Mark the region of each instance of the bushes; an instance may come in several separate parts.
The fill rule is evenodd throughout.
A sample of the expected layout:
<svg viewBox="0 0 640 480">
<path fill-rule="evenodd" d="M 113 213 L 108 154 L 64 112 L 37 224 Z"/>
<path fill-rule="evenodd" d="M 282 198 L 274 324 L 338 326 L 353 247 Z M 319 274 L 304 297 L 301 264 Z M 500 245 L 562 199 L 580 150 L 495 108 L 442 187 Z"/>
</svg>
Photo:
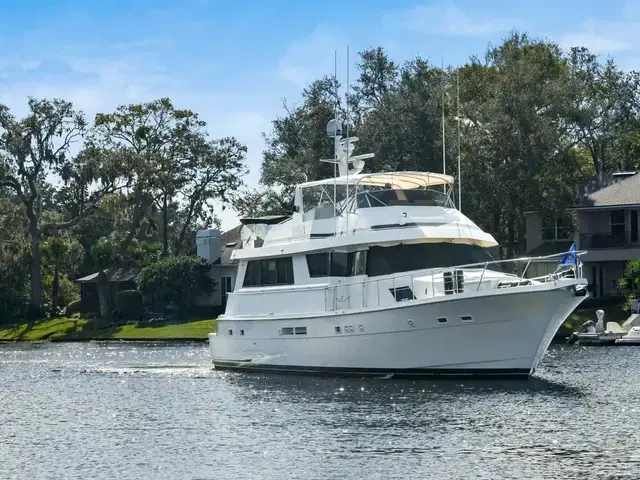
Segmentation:
<svg viewBox="0 0 640 480">
<path fill-rule="evenodd" d="M 143 269 L 137 279 L 138 289 L 145 295 L 156 295 L 164 298 L 166 302 L 173 302 L 182 312 L 193 305 L 195 298 L 203 293 L 211 292 L 214 286 L 214 281 L 208 276 L 210 266 L 202 257 L 180 255 L 164 258 Z"/>
<path fill-rule="evenodd" d="M 115 298 L 116 308 L 119 315 L 127 319 L 140 319 L 143 317 L 144 311 L 141 292 L 137 290 L 124 290 L 117 293 Z"/>
<path fill-rule="evenodd" d="M 58 307 L 55 312 L 52 308 L 54 289 L 54 276 L 47 274 L 42 276 L 43 298 L 43 304 L 47 307 L 45 313 L 48 313 L 52 316 L 58 315 L 62 306 L 67 305 L 79 299 L 80 295 L 79 286 L 73 283 L 65 274 L 59 274 L 58 281 L 57 303 Z"/>
</svg>

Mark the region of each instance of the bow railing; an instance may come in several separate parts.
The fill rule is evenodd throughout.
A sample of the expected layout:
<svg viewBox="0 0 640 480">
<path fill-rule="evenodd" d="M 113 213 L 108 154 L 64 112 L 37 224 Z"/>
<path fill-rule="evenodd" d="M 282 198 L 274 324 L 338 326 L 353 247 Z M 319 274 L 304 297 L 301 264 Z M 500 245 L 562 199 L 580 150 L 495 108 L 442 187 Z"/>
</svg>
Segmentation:
<svg viewBox="0 0 640 480">
<path fill-rule="evenodd" d="M 546 283 L 564 278 L 582 278 L 582 263 L 579 258 L 587 251 L 569 251 L 552 255 L 488 261 L 484 262 L 426 269 L 409 273 L 398 273 L 391 276 L 369 277 L 359 280 L 344 282 L 325 286 L 325 310 L 330 311 L 376 306 L 401 301 L 408 301 L 439 296 L 449 296 L 480 289 L 487 285 L 487 272 L 494 272 L 502 277 L 494 282 L 497 286 L 492 288 L 510 288 L 530 285 L 534 282 Z M 534 277 L 525 277 L 532 263 L 541 262 L 546 263 L 556 258 L 560 260 L 554 272 Z M 525 265 L 520 274 L 507 273 L 490 268 L 510 263 Z M 572 262 L 561 263 L 564 258 Z M 385 292 L 390 291 L 390 296 Z M 494 274 L 492 281 L 496 279 Z"/>
</svg>

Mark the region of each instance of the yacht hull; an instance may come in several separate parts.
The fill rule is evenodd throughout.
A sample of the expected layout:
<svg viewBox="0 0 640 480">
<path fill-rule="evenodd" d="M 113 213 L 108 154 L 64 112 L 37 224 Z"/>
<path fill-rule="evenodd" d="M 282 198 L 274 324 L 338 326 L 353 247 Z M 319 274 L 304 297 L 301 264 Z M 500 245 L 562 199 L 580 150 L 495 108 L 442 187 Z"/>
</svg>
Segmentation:
<svg viewBox="0 0 640 480">
<path fill-rule="evenodd" d="M 251 319 L 222 317 L 218 323 L 217 333 L 209 336 L 212 359 L 216 369 L 269 372 L 367 376 L 426 376 L 439 375 L 462 376 L 470 375 L 527 377 L 533 373 L 561 324 L 585 297 L 576 295 L 576 285 L 584 285 L 584 281 L 569 279 L 541 285 L 504 289 L 489 293 L 473 292 L 423 300 L 400 302 L 389 307 L 331 312 L 316 315 L 260 318 Z"/>
</svg>

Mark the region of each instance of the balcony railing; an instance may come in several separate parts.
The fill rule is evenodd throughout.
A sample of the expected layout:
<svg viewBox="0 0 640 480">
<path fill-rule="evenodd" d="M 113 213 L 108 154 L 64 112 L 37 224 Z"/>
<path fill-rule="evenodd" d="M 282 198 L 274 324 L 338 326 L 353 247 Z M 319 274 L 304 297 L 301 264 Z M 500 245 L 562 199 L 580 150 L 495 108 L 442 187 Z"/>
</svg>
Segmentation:
<svg viewBox="0 0 640 480">
<path fill-rule="evenodd" d="M 640 234 L 637 232 L 624 231 L 626 232 L 614 233 L 609 232 L 603 233 L 594 233 L 580 234 L 580 241 L 579 248 L 583 250 L 598 249 L 629 248 L 640 247 Z"/>
</svg>

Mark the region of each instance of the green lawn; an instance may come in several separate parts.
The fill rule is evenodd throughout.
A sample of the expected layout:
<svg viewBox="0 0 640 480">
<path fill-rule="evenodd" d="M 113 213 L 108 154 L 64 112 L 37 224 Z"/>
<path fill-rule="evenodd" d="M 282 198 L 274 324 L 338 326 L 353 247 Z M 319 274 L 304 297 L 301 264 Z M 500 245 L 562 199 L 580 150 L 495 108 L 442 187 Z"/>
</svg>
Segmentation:
<svg viewBox="0 0 640 480">
<path fill-rule="evenodd" d="M 139 325 L 133 322 L 119 325 L 99 319 L 73 318 L 62 317 L 8 326 L 0 328 L 0 341 L 90 340 L 156 340 L 179 339 L 206 339 L 208 334 L 216 330 L 216 319 L 185 321 L 171 320 L 149 324 Z"/>
<path fill-rule="evenodd" d="M 209 333 L 215 331 L 216 325 L 216 319 L 195 320 L 187 321 L 173 320 L 141 325 L 134 322 L 119 325 L 99 319 L 89 319 L 78 317 L 70 318 L 63 317 L 7 326 L 0 328 L 0 341 L 43 341 L 52 340 L 56 341 L 73 340 L 160 340 L 183 339 L 206 339 Z M 577 309 L 560 328 L 556 336 L 557 340 L 562 340 L 573 332 L 579 329 L 584 322 L 590 319 L 596 321 L 596 308 Z M 605 322 L 610 321 L 623 322 L 629 315 L 619 306 L 602 307 L 605 312 Z"/>
</svg>

